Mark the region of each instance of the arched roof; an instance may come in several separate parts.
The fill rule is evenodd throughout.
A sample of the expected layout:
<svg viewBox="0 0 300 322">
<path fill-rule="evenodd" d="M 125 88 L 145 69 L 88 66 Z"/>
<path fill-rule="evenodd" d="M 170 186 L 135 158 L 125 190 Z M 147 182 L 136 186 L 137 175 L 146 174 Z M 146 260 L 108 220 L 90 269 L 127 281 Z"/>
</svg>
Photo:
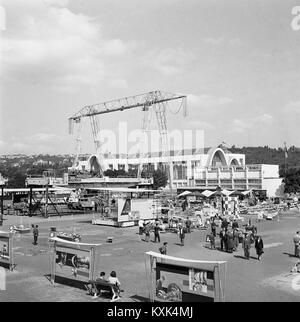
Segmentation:
<svg viewBox="0 0 300 322">
<path fill-rule="evenodd" d="M 240 164 L 237 158 L 236 157 L 232 157 L 229 162 L 229 166 L 239 166 Z"/>
<path fill-rule="evenodd" d="M 87 163 L 88 161 L 89 172 L 90 170 L 93 174 L 97 174 L 100 173 L 102 169 L 101 168 L 101 164 L 99 159 L 97 155 L 91 155 L 88 160 Z"/>
<path fill-rule="evenodd" d="M 228 166 L 225 153 L 223 149 L 219 147 L 215 147 L 217 148 L 212 148 L 208 151 L 208 155 L 207 166 L 209 167 L 213 166 L 213 161 L 218 157 L 221 162 L 222 166 Z"/>
</svg>

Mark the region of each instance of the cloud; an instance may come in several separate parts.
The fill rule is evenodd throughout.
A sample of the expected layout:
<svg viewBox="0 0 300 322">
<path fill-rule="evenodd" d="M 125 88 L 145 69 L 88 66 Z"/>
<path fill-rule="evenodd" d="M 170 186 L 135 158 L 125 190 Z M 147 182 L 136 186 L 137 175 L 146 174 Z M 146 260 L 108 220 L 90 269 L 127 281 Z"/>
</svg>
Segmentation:
<svg viewBox="0 0 300 322">
<path fill-rule="evenodd" d="M 146 56 L 145 60 L 145 64 L 152 66 L 155 69 L 165 76 L 170 76 L 178 74 L 184 71 L 185 67 L 191 62 L 193 58 L 192 54 L 181 49 L 170 48 L 157 51 L 153 51 Z"/>
<path fill-rule="evenodd" d="M 292 101 L 290 102 L 285 106 L 284 111 L 286 112 L 300 114 L 300 101 Z"/>
<path fill-rule="evenodd" d="M 234 119 L 232 123 L 231 129 L 230 132 L 233 133 L 240 133 L 240 134 L 245 132 L 245 131 L 249 129 L 254 125 L 250 122 L 246 122 L 239 119 Z"/>
<path fill-rule="evenodd" d="M 31 1 L 11 1 L 18 6 L 16 15 L 13 5 L 7 1 L 7 9 L 10 13 L 10 32 L 3 33 L 1 49 L 2 49 L 3 75 L 11 80 L 50 86 L 51 88 L 69 91 L 76 91 L 81 85 L 94 86 L 105 81 L 106 77 L 114 73 L 111 69 L 113 64 L 106 63 L 113 61 L 112 56 L 116 57 L 125 53 L 130 47 L 120 39 L 108 39 L 103 36 L 100 22 L 86 15 L 74 13 L 65 7 L 69 1 L 49 0 L 33 0 Z"/>
<path fill-rule="evenodd" d="M 274 120 L 274 118 L 272 115 L 268 114 L 265 113 L 256 117 L 250 118 L 245 121 L 240 119 L 234 119 L 232 122 L 231 129 L 228 131 L 231 133 L 237 133 L 241 134 L 247 131 L 248 130 L 256 128 L 254 127 L 268 126 L 272 124 Z"/>
<path fill-rule="evenodd" d="M 69 3 L 69 0 L 43 0 L 45 3 L 51 6 L 62 7 L 67 7 Z"/>
<path fill-rule="evenodd" d="M 63 138 L 60 136 L 55 134 L 47 133 L 36 133 L 28 138 L 27 140 L 32 141 L 42 142 L 46 142 L 61 141 Z"/>
<path fill-rule="evenodd" d="M 187 97 L 187 102 L 189 106 L 200 108 L 203 107 L 207 108 L 218 107 L 230 104 L 231 103 L 235 101 L 231 98 L 227 97 L 217 97 L 212 95 L 204 94 L 198 95 L 192 94 L 188 94 Z"/>
<path fill-rule="evenodd" d="M 189 123 L 191 127 L 199 129 L 210 130 L 215 129 L 215 126 L 212 124 L 204 121 L 196 120 L 192 120 L 194 121 L 190 121 Z"/>
<path fill-rule="evenodd" d="M 219 38 L 207 37 L 209 38 L 204 38 L 203 41 L 208 44 L 215 45 L 219 45 L 223 43 L 224 39 L 223 38 Z"/>
<path fill-rule="evenodd" d="M 223 44 L 227 44 L 233 47 L 241 46 L 243 44 L 241 40 L 242 39 L 236 38 L 228 39 L 222 38 L 206 37 L 208 38 L 204 38 L 203 41 L 204 43 L 209 44 L 213 46 L 218 46 Z"/>
</svg>

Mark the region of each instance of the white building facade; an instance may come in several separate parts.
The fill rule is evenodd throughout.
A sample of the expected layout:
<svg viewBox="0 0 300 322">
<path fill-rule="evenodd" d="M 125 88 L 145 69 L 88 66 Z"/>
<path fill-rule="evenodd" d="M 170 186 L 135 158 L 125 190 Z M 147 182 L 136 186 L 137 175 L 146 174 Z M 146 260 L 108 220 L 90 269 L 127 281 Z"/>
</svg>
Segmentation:
<svg viewBox="0 0 300 322">
<path fill-rule="evenodd" d="M 282 195 L 282 180 L 279 176 L 279 165 L 256 164 L 246 165 L 245 154 L 236 154 L 232 153 L 225 148 L 219 147 L 195 150 L 173 151 L 168 155 L 163 155 L 158 153 L 148 154 L 141 157 L 138 155 L 119 155 L 115 156 L 109 155 L 105 155 L 103 159 L 103 164 L 104 170 L 111 169 L 122 169 L 126 171 L 136 170 L 141 163 L 144 170 L 155 170 L 163 166 L 171 165 L 170 169 L 171 181 L 174 188 L 203 188 L 214 189 L 219 186 L 222 188 L 230 190 L 265 190 L 268 197 L 274 197 Z M 87 161 L 83 161 L 78 164 L 77 169 L 89 171 L 99 162 L 97 156 L 93 155 Z"/>
</svg>

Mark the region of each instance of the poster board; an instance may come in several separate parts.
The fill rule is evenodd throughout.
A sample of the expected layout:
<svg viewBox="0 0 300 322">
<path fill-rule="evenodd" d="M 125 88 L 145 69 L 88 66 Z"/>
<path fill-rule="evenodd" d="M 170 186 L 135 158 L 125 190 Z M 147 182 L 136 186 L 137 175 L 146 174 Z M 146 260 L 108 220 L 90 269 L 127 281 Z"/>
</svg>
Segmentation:
<svg viewBox="0 0 300 322">
<path fill-rule="evenodd" d="M 13 252 L 13 233 L 6 232 L 0 231 L 0 265 L 6 267 L 7 267 L 11 270 L 13 270 L 15 266 Z"/>
<path fill-rule="evenodd" d="M 148 277 L 149 287 L 150 292 L 149 296 L 151 301 L 162 302 L 225 302 L 226 261 L 205 261 L 193 260 L 175 257 L 147 251 L 146 255 L 149 259 L 148 264 L 150 273 Z"/>
<path fill-rule="evenodd" d="M 57 276 L 70 280 L 82 282 L 87 282 L 96 278 L 97 272 L 97 265 L 99 261 L 100 249 L 101 244 L 91 244 L 75 242 L 65 240 L 55 237 L 50 239 L 51 273 L 51 283 L 54 284 L 56 275 Z"/>
<path fill-rule="evenodd" d="M 131 199 L 129 198 L 125 199 L 119 198 L 118 201 L 118 223 L 120 223 L 128 221 L 137 221 L 141 219 L 146 220 L 151 220 L 156 218 L 156 213 L 155 205 L 153 199 L 137 199 L 133 198 Z"/>
</svg>

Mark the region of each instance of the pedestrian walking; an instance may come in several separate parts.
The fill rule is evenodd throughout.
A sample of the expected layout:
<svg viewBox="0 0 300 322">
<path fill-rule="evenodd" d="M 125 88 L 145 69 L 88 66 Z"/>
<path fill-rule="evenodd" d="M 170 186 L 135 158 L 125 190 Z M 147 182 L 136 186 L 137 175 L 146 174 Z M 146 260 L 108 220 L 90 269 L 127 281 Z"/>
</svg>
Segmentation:
<svg viewBox="0 0 300 322">
<path fill-rule="evenodd" d="M 138 223 L 139 229 L 139 235 L 142 240 L 142 236 L 144 232 L 144 222 L 141 218 Z"/>
<path fill-rule="evenodd" d="M 234 247 L 234 251 L 237 251 L 238 250 L 239 242 L 239 232 L 238 228 L 234 229 L 233 231 Z"/>
<path fill-rule="evenodd" d="M 186 227 L 187 233 L 190 233 L 191 231 L 192 222 L 191 221 L 188 216 L 186 222 Z"/>
<path fill-rule="evenodd" d="M 216 225 L 214 218 L 211 224 L 211 231 L 213 236 L 216 237 L 216 235 L 217 223 Z"/>
<path fill-rule="evenodd" d="M 148 242 L 149 242 L 150 236 L 150 224 L 148 223 L 149 224 L 145 224 L 144 229 L 145 237 L 145 241 Z"/>
<path fill-rule="evenodd" d="M 258 257 L 258 260 L 260 260 L 260 258 L 264 252 L 264 246 L 263 241 L 261 237 L 262 236 L 257 236 L 255 240 L 255 245 L 256 253 Z"/>
<path fill-rule="evenodd" d="M 182 226 L 182 225 L 179 226 L 179 230 L 178 232 L 181 244 L 181 246 L 184 246 L 185 232 L 185 230 Z"/>
<path fill-rule="evenodd" d="M 219 234 L 221 247 L 222 252 L 225 248 L 225 250 L 227 249 L 226 244 L 226 237 L 227 239 L 225 228 L 222 228 Z"/>
<path fill-rule="evenodd" d="M 33 245 L 37 245 L 38 238 L 39 234 L 38 225 L 36 225 L 33 230 L 33 236 L 34 240 Z"/>
<path fill-rule="evenodd" d="M 243 243 L 244 255 L 247 260 L 249 260 L 250 256 L 251 242 L 251 233 L 247 233 L 247 234 L 243 240 Z"/>
<path fill-rule="evenodd" d="M 215 249 L 215 237 L 212 233 L 210 236 L 210 243 L 211 249 Z"/>
<path fill-rule="evenodd" d="M 234 239 L 233 232 L 230 230 L 228 230 L 227 233 L 227 251 L 230 253 L 232 253 L 234 248 Z"/>
<path fill-rule="evenodd" d="M 166 242 L 162 243 L 164 244 L 159 248 L 160 253 L 164 255 L 167 255 L 167 247 L 168 243 Z"/>
<path fill-rule="evenodd" d="M 299 258 L 300 248 L 300 232 L 298 231 L 297 230 L 296 234 L 293 239 L 294 245 L 294 256 Z"/>
<path fill-rule="evenodd" d="M 160 243 L 160 232 L 159 234 L 160 229 L 159 225 L 157 222 L 154 228 L 154 241 L 155 243 L 158 242 Z"/>
</svg>

